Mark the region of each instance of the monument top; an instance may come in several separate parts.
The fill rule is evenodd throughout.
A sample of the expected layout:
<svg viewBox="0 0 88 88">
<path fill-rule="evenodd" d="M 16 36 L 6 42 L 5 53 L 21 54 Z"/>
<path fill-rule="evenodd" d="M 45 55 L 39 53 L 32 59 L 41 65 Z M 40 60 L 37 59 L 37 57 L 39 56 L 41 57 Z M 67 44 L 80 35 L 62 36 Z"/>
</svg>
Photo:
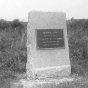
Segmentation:
<svg viewBox="0 0 88 88">
<path fill-rule="evenodd" d="M 37 12 L 37 11 L 33 11 L 29 13 L 29 17 L 28 18 L 29 20 L 28 20 L 28 26 L 31 26 L 32 23 L 35 23 L 33 24 L 34 25 L 34 28 L 36 26 L 36 29 L 44 28 L 43 29 L 45 28 L 45 29 L 48 28 L 49 29 L 50 28 L 51 29 L 52 28 L 52 29 L 54 28 L 57 29 L 59 27 L 59 28 L 62 28 L 66 26 L 66 14 L 64 12 L 40 12 L 40 11 Z M 32 23 L 29 22 L 32 22 Z M 36 22 L 36 21 L 38 21 Z M 32 21 L 31 21 L 32 20 Z M 43 24 L 43 25 L 42 24 Z M 56 24 L 56 25 L 55 25 Z M 64 26 L 63 26 L 64 25 Z"/>
</svg>

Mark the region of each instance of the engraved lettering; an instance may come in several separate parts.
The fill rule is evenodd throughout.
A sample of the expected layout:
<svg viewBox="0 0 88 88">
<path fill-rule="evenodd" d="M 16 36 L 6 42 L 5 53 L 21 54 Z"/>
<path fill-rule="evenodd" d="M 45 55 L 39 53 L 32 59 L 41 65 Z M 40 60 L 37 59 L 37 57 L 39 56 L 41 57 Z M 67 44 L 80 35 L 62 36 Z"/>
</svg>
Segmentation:
<svg viewBox="0 0 88 88">
<path fill-rule="evenodd" d="M 41 48 L 57 48 L 65 46 L 64 45 L 64 40 L 63 31 L 62 30 L 64 29 L 46 29 L 40 30 L 41 29 L 37 30 L 37 39 L 38 47 Z"/>
</svg>

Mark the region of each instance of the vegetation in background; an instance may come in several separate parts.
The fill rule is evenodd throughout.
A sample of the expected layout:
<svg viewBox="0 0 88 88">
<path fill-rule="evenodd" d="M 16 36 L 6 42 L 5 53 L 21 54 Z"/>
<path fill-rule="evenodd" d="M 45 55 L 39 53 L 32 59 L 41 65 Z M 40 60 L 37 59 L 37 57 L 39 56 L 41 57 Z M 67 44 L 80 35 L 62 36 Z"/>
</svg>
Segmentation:
<svg viewBox="0 0 88 88">
<path fill-rule="evenodd" d="M 72 69 L 72 72 L 76 71 L 74 70 L 79 71 L 78 73 L 79 74 L 81 74 L 83 71 L 84 73 L 84 74 L 88 72 L 88 20 L 86 19 L 77 19 L 79 20 L 75 19 L 70 19 L 72 20 L 68 20 L 67 23 L 68 36 L 69 42 L 70 57 L 72 68 L 77 67 L 74 69 Z M 82 71 L 80 72 L 79 70 L 80 70 Z"/>
<path fill-rule="evenodd" d="M 27 49 L 26 44 L 27 36 L 26 38 L 27 34 L 27 22 L 23 22 L 18 20 L 19 19 L 15 19 L 12 21 L 6 21 L 2 19 L 0 21 L 0 73 L 1 77 L 2 75 L 6 76 L 4 75 L 9 75 L 13 74 L 17 72 L 18 73 L 22 73 L 26 71 L 27 54 Z M 81 72 L 87 73 L 88 71 L 88 20 L 86 19 L 75 19 L 71 18 L 73 19 L 67 20 L 68 39 L 69 41 L 70 58 L 70 59 L 72 67 L 72 73 L 77 72 L 77 74 L 84 74 Z M 79 70 L 80 68 L 80 72 Z"/>
<path fill-rule="evenodd" d="M 0 75 L 7 76 L 11 75 L 17 72 L 20 73 L 25 72 L 26 70 L 25 68 L 27 59 L 27 55 L 26 40 L 26 34 L 27 36 L 26 31 L 26 23 L 25 25 L 22 21 L 21 23 L 18 19 L 16 19 L 12 21 L 11 22 L 3 20 L 0 20 Z"/>
</svg>

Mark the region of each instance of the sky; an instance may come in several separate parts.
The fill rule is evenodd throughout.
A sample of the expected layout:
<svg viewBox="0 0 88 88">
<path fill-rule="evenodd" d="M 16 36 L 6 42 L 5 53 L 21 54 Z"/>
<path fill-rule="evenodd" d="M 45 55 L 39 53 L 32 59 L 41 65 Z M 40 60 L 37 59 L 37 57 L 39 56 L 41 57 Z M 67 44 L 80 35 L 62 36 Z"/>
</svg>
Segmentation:
<svg viewBox="0 0 88 88">
<path fill-rule="evenodd" d="M 0 0 L 0 19 L 2 19 L 6 20 L 11 21 L 15 19 L 19 19 L 21 21 L 28 21 L 28 13 L 31 11 L 37 11 L 52 12 L 58 12 L 62 11 L 66 13 L 66 18 L 69 19 L 73 18 L 78 19 L 88 19 L 88 0 Z"/>
</svg>

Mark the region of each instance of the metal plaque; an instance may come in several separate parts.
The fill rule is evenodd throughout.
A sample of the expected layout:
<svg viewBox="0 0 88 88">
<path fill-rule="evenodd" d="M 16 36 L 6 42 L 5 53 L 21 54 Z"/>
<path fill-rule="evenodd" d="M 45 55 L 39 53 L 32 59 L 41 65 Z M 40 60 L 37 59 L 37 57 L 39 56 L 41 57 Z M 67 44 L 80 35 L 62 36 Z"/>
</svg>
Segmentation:
<svg viewBox="0 0 88 88">
<path fill-rule="evenodd" d="M 37 47 L 38 49 L 45 48 L 57 48 L 64 47 L 65 46 L 64 41 L 64 36 L 63 29 L 37 29 Z"/>
</svg>

